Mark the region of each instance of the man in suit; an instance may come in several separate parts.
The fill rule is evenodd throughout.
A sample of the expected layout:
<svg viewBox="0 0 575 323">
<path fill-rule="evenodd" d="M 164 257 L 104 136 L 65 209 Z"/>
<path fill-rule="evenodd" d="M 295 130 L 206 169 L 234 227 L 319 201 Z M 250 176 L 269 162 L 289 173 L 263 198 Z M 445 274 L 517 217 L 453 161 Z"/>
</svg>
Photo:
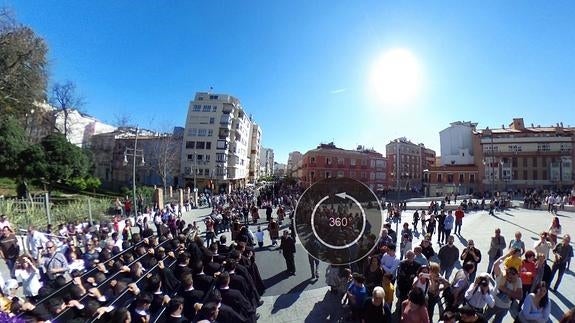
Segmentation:
<svg viewBox="0 0 575 323">
<path fill-rule="evenodd" d="M 222 298 L 222 303 L 223 303 L 231 307 L 233 310 L 247 318 L 252 322 L 256 322 L 259 316 L 256 314 L 256 310 L 240 291 L 233 289 L 229 287 L 230 280 L 230 276 L 227 272 L 223 272 L 218 276 L 217 281 L 217 286 Z"/>
<path fill-rule="evenodd" d="M 194 317 L 195 313 L 194 304 L 201 302 L 204 297 L 205 293 L 204 292 L 193 287 L 193 277 L 191 273 L 184 273 L 181 278 L 182 282 L 181 289 L 179 293 L 184 299 L 184 304 L 183 315 L 186 317 Z"/>
<path fill-rule="evenodd" d="M 285 230 L 281 239 L 280 247 L 279 249 L 280 253 L 283 253 L 284 258 L 286 262 L 287 270 L 290 275 L 295 275 L 296 270 L 295 265 L 294 255 L 296 251 L 295 247 L 295 243 L 294 239 L 290 236 L 288 231 Z"/>
</svg>

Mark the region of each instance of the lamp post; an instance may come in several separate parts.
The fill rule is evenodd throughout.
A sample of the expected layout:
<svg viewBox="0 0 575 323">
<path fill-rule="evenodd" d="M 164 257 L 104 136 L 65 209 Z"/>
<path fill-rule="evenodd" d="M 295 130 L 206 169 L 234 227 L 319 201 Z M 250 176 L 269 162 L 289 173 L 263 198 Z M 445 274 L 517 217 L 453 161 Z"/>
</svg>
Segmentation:
<svg viewBox="0 0 575 323">
<path fill-rule="evenodd" d="M 133 204 L 134 215 L 137 215 L 137 211 L 136 188 L 136 159 L 141 157 L 141 165 L 145 165 L 144 157 L 144 153 L 143 149 L 138 149 L 137 147 L 139 131 L 139 127 L 136 127 L 135 134 L 134 144 L 133 148 L 126 148 L 124 152 L 124 166 L 128 164 L 127 157 L 133 157 L 132 172 L 132 180 L 133 200 L 132 204 Z"/>
</svg>

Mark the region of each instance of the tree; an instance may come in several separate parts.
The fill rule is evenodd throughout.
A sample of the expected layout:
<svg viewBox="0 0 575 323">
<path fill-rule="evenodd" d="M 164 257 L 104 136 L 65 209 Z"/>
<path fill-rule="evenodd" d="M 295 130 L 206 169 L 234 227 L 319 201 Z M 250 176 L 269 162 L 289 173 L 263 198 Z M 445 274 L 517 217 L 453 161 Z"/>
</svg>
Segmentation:
<svg viewBox="0 0 575 323">
<path fill-rule="evenodd" d="M 19 154 L 26 149 L 27 144 L 24 130 L 18 121 L 13 116 L 8 116 L 0 120 L 0 176 L 15 178 L 19 172 L 21 162 Z"/>
<path fill-rule="evenodd" d="M 59 129 L 64 135 L 67 139 L 69 132 L 69 117 L 71 110 L 76 110 L 80 111 L 84 103 L 83 98 L 79 96 L 76 92 L 76 85 L 72 82 L 68 81 L 64 84 L 56 83 L 54 84 L 51 90 L 50 102 L 53 107 L 59 112 L 63 113 L 64 120 L 63 129 Z"/>
<path fill-rule="evenodd" d="M 52 190 L 55 183 L 71 184 L 73 180 L 88 177 L 91 164 L 90 161 L 82 149 L 68 142 L 63 134 L 55 133 L 43 138 L 39 145 L 31 145 L 25 151 L 20 154 L 24 163 L 22 166 L 22 175 L 28 178 L 48 185 L 48 190 Z"/>
<path fill-rule="evenodd" d="M 160 138 L 155 139 L 153 145 L 152 144 L 151 159 L 149 163 L 148 163 L 151 170 L 158 174 L 162 182 L 164 192 L 166 192 L 168 179 L 179 172 L 179 165 L 181 146 L 181 141 L 175 136 L 171 134 L 163 134 Z"/>
<path fill-rule="evenodd" d="M 37 36 L 32 29 L 18 24 L 13 15 L 6 8 L 0 8 L 0 116 L 13 116 L 22 123 L 35 107 L 37 103 L 45 100 L 47 77 L 47 64 L 46 55 L 48 49 L 43 39 Z"/>
</svg>

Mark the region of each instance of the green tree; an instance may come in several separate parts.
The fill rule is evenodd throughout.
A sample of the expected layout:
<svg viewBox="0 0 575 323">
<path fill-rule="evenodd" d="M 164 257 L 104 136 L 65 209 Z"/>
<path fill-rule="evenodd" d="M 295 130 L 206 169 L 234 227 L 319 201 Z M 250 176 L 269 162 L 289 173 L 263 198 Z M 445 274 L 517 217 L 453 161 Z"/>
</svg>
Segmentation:
<svg viewBox="0 0 575 323">
<path fill-rule="evenodd" d="M 0 116 L 13 116 L 22 122 L 29 116 L 36 107 L 36 103 L 45 101 L 46 96 L 47 72 L 47 64 L 46 55 L 48 49 L 44 40 L 36 35 L 33 30 L 18 23 L 10 12 L 4 8 L 0 8 Z"/>
<path fill-rule="evenodd" d="M 73 180 L 80 178 L 82 179 L 89 175 L 89 171 L 91 165 L 90 161 L 82 149 L 74 145 L 67 141 L 63 134 L 55 133 L 44 138 L 40 143 L 40 148 L 36 145 L 30 147 L 24 153 L 29 154 L 30 164 L 25 166 L 23 173 L 27 177 L 48 184 L 48 190 L 51 190 L 55 183 L 72 184 Z"/>
<path fill-rule="evenodd" d="M 26 149 L 27 143 L 25 137 L 25 131 L 18 121 L 14 117 L 8 116 L 0 120 L 0 176 L 14 178 L 18 175 L 20 167 L 20 153 Z"/>
</svg>

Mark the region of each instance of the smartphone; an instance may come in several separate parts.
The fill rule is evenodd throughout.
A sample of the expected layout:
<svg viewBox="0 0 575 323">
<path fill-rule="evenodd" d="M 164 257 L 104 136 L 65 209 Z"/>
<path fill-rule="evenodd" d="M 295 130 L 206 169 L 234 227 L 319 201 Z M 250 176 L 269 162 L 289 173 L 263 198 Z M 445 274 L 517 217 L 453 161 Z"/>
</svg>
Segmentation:
<svg viewBox="0 0 575 323">
<path fill-rule="evenodd" d="M 430 274 L 428 273 L 423 273 L 422 276 L 427 279 L 431 278 L 430 277 Z"/>
</svg>

